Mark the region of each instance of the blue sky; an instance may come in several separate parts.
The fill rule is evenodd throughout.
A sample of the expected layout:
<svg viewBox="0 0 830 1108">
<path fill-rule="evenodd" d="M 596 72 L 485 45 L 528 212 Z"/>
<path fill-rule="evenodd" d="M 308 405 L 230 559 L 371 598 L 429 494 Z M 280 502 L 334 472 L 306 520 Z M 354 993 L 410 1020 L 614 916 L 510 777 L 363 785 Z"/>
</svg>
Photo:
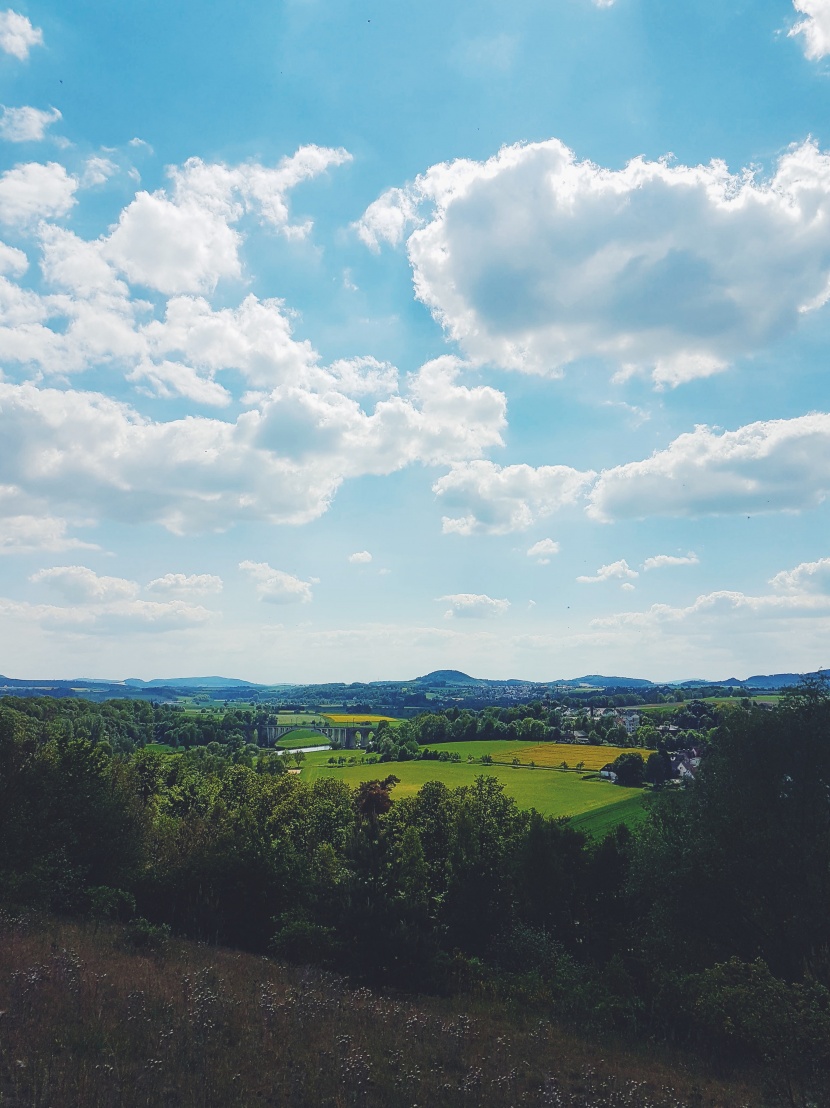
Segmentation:
<svg viewBox="0 0 830 1108">
<path fill-rule="evenodd" d="M 663 679 L 737 676 L 826 666 L 830 611 L 830 404 L 826 384 L 830 317 L 830 0 L 629 0 L 399 5 L 315 0 L 120 5 L 85 0 L 23 4 L 0 12 L 0 670 L 7 675 L 143 677 L 217 673 L 263 681 L 378 680 L 452 666 L 480 676 L 550 679 L 597 671 Z"/>
</svg>

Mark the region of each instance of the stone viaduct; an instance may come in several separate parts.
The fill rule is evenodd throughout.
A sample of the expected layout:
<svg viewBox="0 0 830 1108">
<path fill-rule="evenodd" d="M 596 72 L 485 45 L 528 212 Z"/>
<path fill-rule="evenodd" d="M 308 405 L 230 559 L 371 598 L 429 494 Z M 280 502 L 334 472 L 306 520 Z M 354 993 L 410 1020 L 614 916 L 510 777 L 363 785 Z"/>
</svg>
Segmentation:
<svg viewBox="0 0 830 1108">
<path fill-rule="evenodd" d="M 288 734 L 298 730 L 315 731 L 331 742 L 337 742 L 342 749 L 353 749 L 365 746 L 369 733 L 377 726 L 367 722 L 361 725 L 350 726 L 305 724 L 284 725 L 266 724 L 267 746 L 279 745 L 279 739 Z"/>
</svg>

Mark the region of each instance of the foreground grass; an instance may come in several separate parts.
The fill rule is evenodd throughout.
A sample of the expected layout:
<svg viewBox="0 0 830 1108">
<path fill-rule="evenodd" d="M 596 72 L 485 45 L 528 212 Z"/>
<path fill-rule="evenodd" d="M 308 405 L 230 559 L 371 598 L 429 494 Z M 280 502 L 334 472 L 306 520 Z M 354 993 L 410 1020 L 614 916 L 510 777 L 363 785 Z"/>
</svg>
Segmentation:
<svg viewBox="0 0 830 1108">
<path fill-rule="evenodd" d="M 319 971 L 284 966 L 264 958 L 183 942 L 168 942 L 154 955 L 131 950 L 124 930 L 86 928 L 59 922 L 36 926 L 5 920 L 0 930 L 0 1103 L 5 1106 L 136 1108 L 140 1105 L 191 1108 L 260 1105 L 326 1108 L 393 1108 L 531 1105 L 545 1108 L 737 1108 L 762 1103 L 751 1083 L 718 1081 L 677 1058 L 644 1050 L 635 1054 L 612 1042 L 585 1042 L 535 1016 L 513 1016 L 482 998 L 442 1000 L 381 995 Z"/>
</svg>

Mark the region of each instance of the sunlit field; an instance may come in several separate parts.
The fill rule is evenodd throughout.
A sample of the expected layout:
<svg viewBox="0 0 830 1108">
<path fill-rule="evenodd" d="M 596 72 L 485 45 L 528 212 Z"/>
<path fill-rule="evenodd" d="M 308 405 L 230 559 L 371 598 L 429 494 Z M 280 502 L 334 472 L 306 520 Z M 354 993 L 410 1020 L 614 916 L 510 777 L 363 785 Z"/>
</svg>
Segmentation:
<svg viewBox="0 0 830 1108">
<path fill-rule="evenodd" d="M 302 768 L 303 778 L 310 779 L 331 776 L 343 780 L 354 788 L 364 781 L 394 775 L 400 779 L 392 794 L 395 799 L 414 795 L 427 781 L 440 780 L 450 788 L 472 784 L 476 776 L 483 774 L 497 778 L 522 809 L 535 808 L 543 814 L 558 817 L 581 817 L 580 829 L 594 835 L 592 823 L 595 818 L 600 834 L 619 823 L 636 823 L 642 810 L 643 790 L 627 789 L 590 776 L 548 768 L 513 767 L 502 762 L 484 766 L 479 762 L 467 762 L 464 748 L 475 744 L 453 744 L 462 756 L 461 763 L 421 760 L 402 762 L 372 763 L 359 753 L 339 752 L 343 756 L 357 761 L 354 765 L 330 766 L 328 752 L 308 754 Z"/>
</svg>

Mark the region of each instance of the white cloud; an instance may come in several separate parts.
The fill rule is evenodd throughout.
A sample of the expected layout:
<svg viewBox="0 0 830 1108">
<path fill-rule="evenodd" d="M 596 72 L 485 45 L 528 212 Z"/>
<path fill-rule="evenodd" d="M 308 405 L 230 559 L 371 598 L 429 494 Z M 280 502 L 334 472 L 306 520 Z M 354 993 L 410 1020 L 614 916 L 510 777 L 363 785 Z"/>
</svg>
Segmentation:
<svg viewBox="0 0 830 1108">
<path fill-rule="evenodd" d="M 433 485 L 433 492 L 442 499 L 442 504 L 458 514 L 443 517 L 443 532 L 467 535 L 478 533 L 501 534 L 526 529 L 560 508 L 578 501 L 595 476 L 592 472 L 584 473 L 566 466 L 546 466 L 535 468 L 525 464 L 502 467 L 490 461 L 479 460 L 456 465 Z"/>
<path fill-rule="evenodd" d="M 243 519 L 302 524 L 324 513 L 342 480 L 367 474 L 384 475 L 414 463 L 449 464 L 499 444 L 505 406 L 504 395 L 488 387 L 458 385 L 459 366 L 451 357 L 431 362 L 407 380 L 408 394 L 379 401 L 368 414 L 353 400 L 334 391 L 318 392 L 297 387 L 276 388 L 258 407 L 244 412 L 234 422 L 198 417 L 162 422 L 151 421 L 126 405 L 94 393 L 0 383 L 0 481 L 33 499 L 45 513 L 51 504 L 97 518 L 106 517 L 136 522 L 157 522 L 177 533 L 226 528 Z"/>
<path fill-rule="evenodd" d="M 209 291 L 222 279 L 238 279 L 243 274 L 238 252 L 243 237 L 230 226 L 249 212 L 288 236 L 297 237 L 306 234 L 311 224 L 291 225 L 286 195 L 296 185 L 352 158 L 345 150 L 311 146 L 302 148 L 272 169 L 252 162 L 233 167 L 191 158 L 183 166 L 170 168 L 172 188 L 151 193 L 142 192 L 124 209 L 104 246 L 105 256 L 120 268 L 129 280 L 168 294 Z"/>
<path fill-rule="evenodd" d="M 69 175 L 63 166 L 53 162 L 48 164 L 30 163 L 19 165 L 0 175 L 0 221 L 8 225 L 24 225 L 39 219 L 57 218 L 67 214 L 76 201 L 74 195 L 78 185 L 77 180 Z"/>
<path fill-rule="evenodd" d="M 82 178 L 82 182 L 85 187 L 90 187 L 103 184 L 118 172 L 118 167 L 111 159 L 98 155 L 92 155 L 86 161 Z"/>
<path fill-rule="evenodd" d="M 616 0 L 592 0 L 595 6 L 601 9 L 606 9 L 612 7 Z"/>
<path fill-rule="evenodd" d="M 612 580 L 633 579 L 639 576 L 638 572 L 630 568 L 624 558 L 615 562 L 601 566 L 595 576 L 579 576 L 575 579 L 581 583 L 597 583 Z"/>
<path fill-rule="evenodd" d="M 830 558 L 823 558 L 812 562 L 804 562 L 790 570 L 781 571 L 772 578 L 769 583 L 777 590 L 789 593 L 818 593 L 830 595 Z"/>
<path fill-rule="evenodd" d="M 11 9 L 0 12 L 0 49 L 20 60 L 27 60 L 31 46 L 43 45 L 43 34 L 41 29 L 34 27 L 27 17 Z"/>
<path fill-rule="evenodd" d="M 146 381 L 153 392 L 160 397 L 180 396 L 191 400 L 198 404 L 219 407 L 229 406 L 232 398 L 230 393 L 222 386 L 210 378 L 201 376 L 193 367 L 165 360 L 160 362 L 142 362 L 128 375 L 128 379 L 134 381 Z"/>
<path fill-rule="evenodd" d="M 551 557 L 559 553 L 561 544 L 548 538 L 537 541 L 526 552 L 528 557 L 534 558 L 542 565 L 549 564 Z"/>
<path fill-rule="evenodd" d="M 356 552 L 348 556 L 349 563 L 356 564 L 367 564 L 372 562 L 372 556 L 369 551 L 363 550 L 365 551 Z"/>
<path fill-rule="evenodd" d="M 830 53 L 830 2 L 826 0 L 793 0 L 794 9 L 808 17 L 795 24 L 789 32 L 789 36 L 803 35 L 803 48 L 808 59 L 817 60 Z"/>
<path fill-rule="evenodd" d="M 0 242 L 0 274 L 8 275 L 16 277 L 22 276 L 27 270 L 29 263 L 25 252 L 19 249 Z"/>
<path fill-rule="evenodd" d="M 308 603 L 313 599 L 312 587 L 316 582 L 315 578 L 307 581 L 272 567 L 267 563 L 257 563 L 245 560 L 239 564 L 239 568 L 247 573 L 256 584 L 256 589 L 261 600 L 274 604 Z"/>
<path fill-rule="evenodd" d="M 174 204 L 163 195 L 140 192 L 124 210 L 104 249 L 104 256 L 118 267 L 131 282 L 147 286 L 166 294 L 213 289 L 220 278 L 237 278 L 241 276 L 241 266 L 238 256 L 240 237 L 221 216 L 194 203 Z"/>
<path fill-rule="evenodd" d="M 820 504 L 830 489 L 830 414 L 814 413 L 796 418 L 756 422 L 733 431 L 719 432 L 704 425 L 678 437 L 665 449 L 642 461 L 627 463 L 602 472 L 590 496 L 589 515 L 601 520 L 636 518 L 667 515 L 684 516 L 802 509 Z"/>
<path fill-rule="evenodd" d="M 659 555 L 648 557 L 644 562 L 642 566 L 644 571 L 660 568 L 672 567 L 684 565 L 694 565 L 699 564 L 699 558 L 695 553 L 690 551 L 686 556 L 663 555 Z"/>
<path fill-rule="evenodd" d="M 441 602 L 449 603 L 450 607 L 445 613 L 445 619 L 481 619 L 495 617 L 506 613 L 510 606 L 510 602 L 505 599 L 494 599 L 485 594 L 458 593 L 436 598 Z"/>
<path fill-rule="evenodd" d="M 648 369 L 658 384 L 675 384 L 723 370 L 731 361 L 793 330 L 804 313 L 825 304 L 830 286 L 830 158 L 810 142 L 786 152 L 767 181 L 747 172 L 731 174 L 723 163 L 692 167 L 635 159 L 618 172 L 579 160 L 560 141 L 506 147 L 485 163 L 462 160 L 434 166 L 404 189 L 390 190 L 368 208 L 357 228 L 368 246 L 406 239 L 417 294 L 472 360 L 535 373 L 559 374 L 567 363 L 594 356 L 608 359 L 622 375 Z"/>
<path fill-rule="evenodd" d="M 719 590 L 698 596 L 692 604 L 684 607 L 676 607 L 665 604 L 655 604 L 643 612 L 624 612 L 592 620 L 591 626 L 597 628 L 613 628 L 632 627 L 645 628 L 672 625 L 682 626 L 690 622 L 719 622 L 739 614 L 750 617 L 775 619 L 793 616 L 807 616 L 822 615 L 830 611 L 830 596 L 805 594 L 752 596 L 739 591 Z"/>
<path fill-rule="evenodd" d="M 192 606 L 176 600 L 162 603 L 134 599 L 114 600 L 106 603 L 65 606 L 42 604 L 33 604 L 0 597 L 0 615 L 7 620 L 17 620 L 27 627 L 35 623 L 45 630 L 68 632 L 74 634 L 104 634 L 121 635 L 144 631 L 158 633 L 195 628 L 209 620 L 214 614 L 200 606 Z"/>
<path fill-rule="evenodd" d="M 53 107 L 46 111 L 29 106 L 11 108 L 3 106 L 0 118 L 0 138 L 13 142 L 38 141 L 43 139 L 46 131 L 51 125 L 62 118 L 62 113 Z"/>
<path fill-rule="evenodd" d="M 49 516 L 13 515 L 0 519 L 0 554 L 19 554 L 40 551 L 57 552 L 70 549 L 98 550 L 99 546 L 66 535 L 68 524 L 66 520 Z"/>
<path fill-rule="evenodd" d="M 30 576 L 29 580 L 36 584 L 45 583 L 68 600 L 77 603 L 86 603 L 95 604 L 134 599 L 138 594 L 140 589 L 137 583 L 126 579 L 107 576 L 100 576 L 94 571 L 84 566 L 72 565 L 55 567 L 41 570 Z"/>
<path fill-rule="evenodd" d="M 146 587 L 147 591 L 168 595 L 176 595 L 191 596 L 213 594 L 221 592 L 223 588 L 223 582 L 220 576 L 205 574 L 196 574 L 168 573 L 163 576 L 150 581 Z"/>
</svg>

